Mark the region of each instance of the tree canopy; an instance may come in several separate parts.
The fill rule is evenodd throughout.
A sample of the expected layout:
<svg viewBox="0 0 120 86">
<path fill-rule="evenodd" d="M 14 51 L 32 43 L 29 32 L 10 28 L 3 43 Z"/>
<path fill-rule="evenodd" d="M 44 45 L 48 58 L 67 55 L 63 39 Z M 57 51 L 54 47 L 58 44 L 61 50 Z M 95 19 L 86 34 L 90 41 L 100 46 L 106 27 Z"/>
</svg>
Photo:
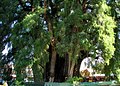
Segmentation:
<svg viewBox="0 0 120 86">
<path fill-rule="evenodd" d="M 96 51 L 102 52 L 100 54 L 105 61 L 103 69 L 105 73 L 111 74 L 112 73 L 118 74 L 118 79 L 120 74 L 119 66 L 120 48 L 120 31 L 119 27 L 120 7 L 120 1 L 118 0 L 61 0 L 14 0 L 12 1 L 6 0 L 2 1 L 1 4 L 0 11 L 3 13 L 0 13 L 0 34 L 1 32 L 0 40 L 1 38 L 0 51 L 2 52 L 7 43 L 11 46 L 11 49 L 7 55 L 8 57 L 3 58 L 8 58 L 10 54 L 13 58 L 15 62 L 14 64 L 16 71 L 18 80 L 22 80 L 25 78 L 24 73 L 25 68 L 29 65 L 32 67 L 34 77 L 34 81 L 38 82 L 39 81 L 55 81 L 58 72 L 55 71 L 59 70 L 57 65 L 60 60 L 58 60 L 64 58 L 63 65 L 61 62 L 63 77 L 73 77 L 75 72 L 75 67 L 80 64 L 79 60 L 84 58 L 90 56 L 94 59 L 98 54 Z M 93 55 L 89 54 L 93 51 Z M 76 71 L 79 71 L 78 67 Z M 2 53 L 1 54 L 1 60 L 2 58 Z"/>
</svg>

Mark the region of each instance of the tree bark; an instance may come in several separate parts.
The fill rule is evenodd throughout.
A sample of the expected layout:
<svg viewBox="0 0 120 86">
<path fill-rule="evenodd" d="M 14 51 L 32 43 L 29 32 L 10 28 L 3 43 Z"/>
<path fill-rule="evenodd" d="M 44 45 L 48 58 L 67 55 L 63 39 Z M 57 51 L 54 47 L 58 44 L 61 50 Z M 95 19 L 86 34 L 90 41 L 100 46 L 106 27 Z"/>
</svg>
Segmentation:
<svg viewBox="0 0 120 86">
<path fill-rule="evenodd" d="M 55 75 L 55 70 L 56 56 L 56 49 L 55 51 L 56 40 L 53 34 L 53 27 L 52 18 L 48 15 L 46 15 L 46 11 L 44 17 L 47 22 L 48 28 L 48 30 L 51 34 L 51 43 L 50 41 L 51 49 L 51 56 L 50 69 L 50 74 L 49 81 L 52 82 L 54 81 Z M 47 2 L 43 2 L 45 3 L 45 8 L 47 6 L 46 3 Z"/>
<path fill-rule="evenodd" d="M 68 61 L 68 78 L 72 77 L 73 75 L 74 70 L 75 62 L 70 59 L 71 55 L 72 54 L 67 54 L 69 55 L 68 58 L 69 56 Z"/>
<path fill-rule="evenodd" d="M 70 58 L 68 58 L 68 78 L 70 73 L 71 62 Z"/>
<path fill-rule="evenodd" d="M 51 47 L 51 51 L 52 55 L 51 56 L 50 69 L 50 76 L 49 81 L 52 82 L 54 81 L 55 74 L 55 70 L 56 56 L 56 50 L 55 49 L 56 41 L 53 34 L 53 26 L 52 21 L 50 17 L 46 17 L 48 18 L 46 19 L 48 24 L 48 29 L 51 34 L 51 42 L 50 43 Z"/>
<path fill-rule="evenodd" d="M 49 81 L 52 82 L 54 81 L 55 75 L 55 69 L 56 57 L 56 53 L 55 48 L 56 47 L 52 46 L 52 54 L 50 67 L 50 76 Z"/>
<path fill-rule="evenodd" d="M 74 61 L 69 61 L 69 65 L 68 72 L 68 78 L 73 76 L 74 71 L 75 63 Z"/>
<path fill-rule="evenodd" d="M 87 8 L 86 7 L 87 0 L 83 0 L 82 5 L 82 9 L 84 14 L 85 13 Z"/>
<path fill-rule="evenodd" d="M 56 56 L 56 50 L 55 49 L 56 41 L 53 34 L 53 26 L 52 21 L 49 17 L 46 19 L 48 24 L 48 29 L 51 34 L 51 42 L 50 43 L 51 47 L 51 51 L 52 55 L 51 56 L 50 69 L 50 76 L 49 81 L 52 82 L 54 81 L 55 74 L 55 70 Z"/>
</svg>

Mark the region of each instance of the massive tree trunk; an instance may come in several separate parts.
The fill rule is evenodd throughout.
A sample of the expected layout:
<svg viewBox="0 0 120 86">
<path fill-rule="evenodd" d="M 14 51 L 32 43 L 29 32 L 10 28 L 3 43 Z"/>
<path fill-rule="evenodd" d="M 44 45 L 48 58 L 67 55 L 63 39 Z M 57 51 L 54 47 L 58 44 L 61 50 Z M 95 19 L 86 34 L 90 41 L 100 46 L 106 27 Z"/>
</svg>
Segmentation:
<svg viewBox="0 0 120 86">
<path fill-rule="evenodd" d="M 55 70 L 56 56 L 56 49 L 55 51 L 56 40 L 53 34 L 53 26 L 51 18 L 48 17 L 47 20 L 48 25 L 48 29 L 51 34 L 51 43 L 50 41 L 51 49 L 51 56 L 50 69 L 50 76 L 49 81 L 52 82 L 54 81 L 55 74 Z"/>
<path fill-rule="evenodd" d="M 51 55 L 52 53 L 51 57 L 50 68 L 50 76 L 49 81 L 52 82 L 54 81 L 55 74 L 55 70 L 56 56 L 56 49 L 55 51 L 56 40 L 53 34 L 53 26 L 51 18 L 47 18 L 48 28 L 48 29 L 51 34 L 51 43 L 50 41 L 51 49 Z"/>
<path fill-rule="evenodd" d="M 55 70 L 56 58 L 56 51 L 54 46 L 52 46 L 52 54 L 50 67 L 50 76 L 49 81 L 52 82 L 54 81 L 55 75 Z"/>
<path fill-rule="evenodd" d="M 53 25 L 52 21 L 53 22 L 52 18 L 49 16 L 46 18 L 46 20 L 48 24 L 48 29 L 51 34 L 51 43 L 50 41 L 51 49 L 51 55 L 52 53 L 51 57 L 50 68 L 50 76 L 49 81 L 52 82 L 54 81 L 55 75 L 55 70 L 56 56 L 56 48 L 55 50 L 56 40 L 54 36 Z"/>
</svg>

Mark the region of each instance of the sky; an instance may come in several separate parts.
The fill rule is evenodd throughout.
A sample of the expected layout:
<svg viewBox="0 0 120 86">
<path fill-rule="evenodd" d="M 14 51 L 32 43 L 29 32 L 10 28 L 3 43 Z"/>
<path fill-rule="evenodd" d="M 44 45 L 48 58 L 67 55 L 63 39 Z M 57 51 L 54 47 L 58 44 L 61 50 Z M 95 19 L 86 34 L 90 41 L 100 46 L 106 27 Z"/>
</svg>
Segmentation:
<svg viewBox="0 0 120 86">
<path fill-rule="evenodd" d="M 4 50 L 2 52 L 3 55 L 7 55 L 9 50 L 13 48 L 12 47 L 11 44 L 9 47 L 9 43 L 7 43 Z"/>
<path fill-rule="evenodd" d="M 2 54 L 6 55 L 8 52 L 8 46 L 5 46 L 5 48 L 2 52 Z"/>
</svg>

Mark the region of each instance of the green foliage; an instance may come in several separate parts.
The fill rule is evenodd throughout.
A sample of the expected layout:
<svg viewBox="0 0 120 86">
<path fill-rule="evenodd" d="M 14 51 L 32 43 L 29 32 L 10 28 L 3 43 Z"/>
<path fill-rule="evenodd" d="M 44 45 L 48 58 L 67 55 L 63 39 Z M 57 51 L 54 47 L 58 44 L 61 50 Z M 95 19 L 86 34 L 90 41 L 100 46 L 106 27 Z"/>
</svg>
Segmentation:
<svg viewBox="0 0 120 86">
<path fill-rule="evenodd" d="M 38 7 L 39 8 L 36 8 L 35 12 L 30 12 L 32 13 L 27 14 L 21 22 L 17 22 L 12 30 L 12 34 L 11 39 L 13 45 L 17 50 L 15 56 L 15 67 L 16 69 L 23 68 L 29 65 L 36 63 L 36 62 L 44 67 L 49 60 L 48 61 L 49 57 L 49 54 L 47 50 L 48 50 L 50 42 L 50 33 L 44 29 L 42 24 L 43 22 L 42 23 L 42 18 L 40 17 L 42 14 L 44 10 L 42 8 Z"/>
<path fill-rule="evenodd" d="M 31 29 L 38 25 L 38 23 L 36 22 L 38 22 L 40 18 L 39 19 L 40 15 L 45 11 L 40 7 L 37 7 L 35 12 L 30 13 L 27 15 L 25 17 L 22 21 L 22 23 L 25 29 Z"/>
<path fill-rule="evenodd" d="M 103 71 L 105 64 L 103 63 L 98 63 L 94 66 L 92 66 L 93 68 L 96 72 L 94 73 L 99 74 L 103 73 Z"/>
<path fill-rule="evenodd" d="M 12 86 L 25 86 L 24 83 L 25 82 L 15 80 L 11 85 Z"/>
<path fill-rule="evenodd" d="M 113 1 L 115 0 L 110 0 L 109 3 L 104 0 L 88 0 L 85 4 L 86 9 L 84 9 L 83 2 L 86 0 L 56 0 L 52 1 L 52 5 L 50 2 L 51 0 L 46 1 L 47 6 L 47 10 L 42 4 L 41 8 L 40 5 L 41 1 L 35 0 L 33 2 L 34 11 L 28 12 L 26 12 L 22 9 L 18 11 L 16 8 L 18 2 L 14 0 L 10 1 L 13 5 L 9 6 L 9 1 L 5 0 L 1 2 L 2 7 L 0 7 L 0 11 L 3 12 L 0 16 L 4 25 L 4 27 L 0 28 L 1 29 L 0 33 L 1 33 L 3 37 L 0 37 L 1 41 L 2 40 L 6 37 L 6 35 L 10 34 L 11 38 L 9 41 L 11 41 L 12 45 L 16 50 L 15 55 L 14 53 L 15 61 L 15 66 L 18 70 L 17 71 L 29 65 L 33 65 L 35 63 L 39 64 L 44 67 L 49 60 L 49 58 L 50 52 L 47 51 L 49 48 L 53 35 L 55 38 L 55 48 L 58 54 L 62 56 L 67 53 L 68 54 L 71 61 L 77 62 L 81 50 L 88 51 L 86 52 L 93 51 L 96 55 L 95 51 L 97 50 L 101 50 L 102 52 L 102 57 L 106 60 L 104 61 L 108 64 L 109 64 L 109 59 L 110 61 L 113 57 L 116 61 L 113 66 L 116 70 L 120 67 L 119 60 L 119 51 L 120 47 L 119 46 L 120 44 L 118 39 L 116 35 L 120 31 L 116 31 L 116 22 L 119 27 L 119 23 L 117 18 L 119 18 L 120 12 L 116 8 L 120 9 L 119 8 L 120 3 L 119 0 Z M 52 26 L 51 25 L 52 31 L 48 30 L 48 25 L 50 24 L 46 21 L 50 19 Z M 79 78 L 75 77 L 74 78 L 69 81 L 79 81 Z M 1 45 L 2 44 L 4 45 L 4 42 L 1 42 L 0 46 L 1 51 L 2 51 L 4 46 Z M 11 30 L 11 34 L 9 33 L 9 29 L 12 24 L 13 24 L 13 28 Z M 44 72 L 45 71 L 41 68 L 42 72 L 40 72 L 41 77 Z M 102 64 L 98 64 L 99 68 L 103 66 Z M 13 19 L 17 20 L 16 23 L 11 23 L 15 20 Z M 4 10 L 4 6 L 6 11 L 6 9 L 7 9 L 6 13 Z M 18 15 L 16 16 L 12 16 L 16 14 Z M 47 16 L 45 20 L 45 15 Z M 110 64 L 113 64 L 113 63 L 110 62 Z M 90 7 L 89 9 L 86 7 Z M 117 20 L 117 22 L 114 21 Z M 48 23 L 43 23 L 46 22 Z"/>
<path fill-rule="evenodd" d="M 120 83 L 120 69 L 117 69 L 117 76 Z"/>
<path fill-rule="evenodd" d="M 75 77 L 69 78 L 67 79 L 66 82 L 71 83 L 75 82 L 73 81 L 82 82 L 83 80 L 83 78 L 82 77 L 78 77 L 74 76 Z"/>
<path fill-rule="evenodd" d="M 70 1 L 64 1 L 66 2 L 65 5 L 63 20 L 63 22 L 60 22 L 58 25 L 56 29 L 58 29 L 57 31 L 57 35 L 55 35 L 59 38 L 57 39 L 60 40 L 56 45 L 57 50 L 60 55 L 64 55 L 64 53 L 68 53 L 70 58 L 72 58 L 70 59 L 76 62 L 78 58 L 80 50 L 89 50 L 89 49 L 91 45 L 89 35 L 86 31 L 89 26 L 90 23 L 85 23 L 86 21 L 84 20 L 90 19 L 90 15 L 86 13 L 84 14 L 82 11 L 82 10 L 79 5 L 77 6 L 76 6 L 76 1 L 72 0 Z M 77 7 L 75 8 L 74 8 L 75 6 Z"/>
<path fill-rule="evenodd" d="M 55 36 L 58 38 L 58 43 L 57 41 L 56 47 L 58 54 L 64 56 L 65 53 L 68 53 L 71 60 L 77 62 L 77 60 L 81 50 L 92 51 L 90 50 L 94 51 L 94 54 L 96 54 L 95 50 L 101 50 L 102 52 L 102 56 L 105 60 L 105 64 L 106 62 L 109 66 L 109 61 L 112 57 L 113 58 L 115 50 L 114 43 L 115 45 L 115 35 L 114 28 L 116 27 L 116 23 L 114 19 L 115 18 L 111 16 L 111 7 L 106 4 L 106 0 L 99 0 L 91 1 L 89 5 L 91 6 L 92 10 L 89 12 L 83 13 L 83 12 L 79 5 L 76 6 L 76 2 L 74 0 L 68 1 L 66 0 L 64 12 L 64 17 L 62 14 L 63 18 L 62 21 L 58 24 L 56 29 L 57 32 Z M 104 68 L 104 64 L 98 64 L 97 66 L 97 70 L 101 70 L 98 68 L 102 67 L 102 69 Z M 75 9 L 73 8 L 76 7 Z"/>
<path fill-rule="evenodd" d="M 115 60 L 113 64 L 113 61 L 110 61 L 112 62 L 110 63 L 115 65 L 111 65 L 111 70 L 115 73 L 116 73 L 119 80 L 120 82 L 119 74 L 120 70 L 119 72 L 120 66 L 120 58 L 119 60 L 120 56 L 120 36 L 119 38 L 120 32 L 120 28 L 119 30 L 120 26 L 119 24 L 120 24 L 119 20 L 120 14 L 119 13 L 120 5 L 120 1 L 118 0 L 114 1 L 111 1 L 109 5 L 110 5 L 112 9 L 111 12 L 113 17 L 115 17 L 116 22 L 117 26 L 114 31 L 115 31 L 116 35 L 115 33 L 115 45 L 114 45 L 116 49 L 115 48 L 115 53 L 113 59 L 114 60 Z"/>
<path fill-rule="evenodd" d="M 93 18 L 94 23 L 93 21 L 93 28 L 95 28 L 98 32 L 98 43 L 99 43 L 98 47 L 102 49 L 103 58 L 104 58 L 107 64 L 109 64 L 109 60 L 113 57 L 115 49 L 114 46 L 115 41 L 114 34 L 115 36 L 114 29 L 116 26 L 116 24 L 114 20 L 110 15 L 110 7 L 108 7 L 104 1 L 102 2 L 101 2 L 98 4 L 99 8 L 96 14 L 96 16 L 97 17 Z"/>
<path fill-rule="evenodd" d="M 14 15 L 17 3 L 17 1 L 15 0 L 9 1 L 11 0 L 3 0 L 5 1 L 0 1 L 0 73 L 2 73 L 1 70 L 4 69 L 4 65 L 10 62 L 11 60 L 12 62 L 13 56 L 13 52 L 10 51 L 12 51 L 11 47 L 11 43 L 10 39 L 11 33 L 12 24 L 15 20 Z M 3 71 L 4 79 L 7 80 L 11 80 L 10 76 L 11 72 L 11 70 L 7 69 L 9 70 Z M 8 47 L 8 53 L 6 52 L 2 52 L 4 51 L 2 50 L 7 51 L 3 49 L 6 49 L 6 44 Z M 5 54 L 5 55 L 2 54 L 6 53 Z"/>
</svg>

